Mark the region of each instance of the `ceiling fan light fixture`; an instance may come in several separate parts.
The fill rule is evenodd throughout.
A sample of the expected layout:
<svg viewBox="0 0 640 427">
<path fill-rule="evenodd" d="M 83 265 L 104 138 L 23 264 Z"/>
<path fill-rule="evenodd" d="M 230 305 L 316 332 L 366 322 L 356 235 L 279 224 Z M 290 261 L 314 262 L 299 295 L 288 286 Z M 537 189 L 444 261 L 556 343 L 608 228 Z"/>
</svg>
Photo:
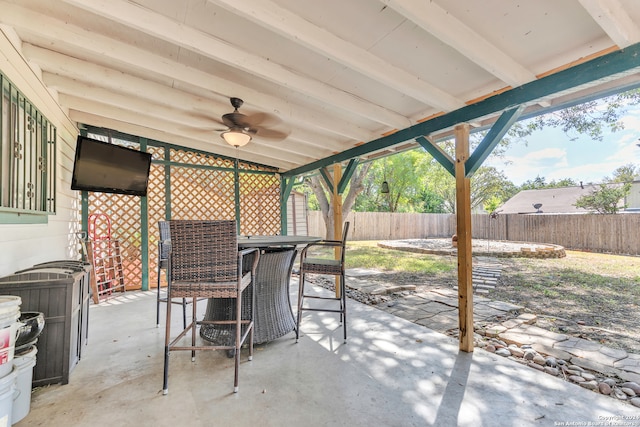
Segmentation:
<svg viewBox="0 0 640 427">
<path fill-rule="evenodd" d="M 241 147 L 247 144 L 251 141 L 252 137 L 247 133 L 240 129 L 231 129 L 227 131 L 221 133 L 221 137 L 229 144 L 235 147 Z"/>
</svg>

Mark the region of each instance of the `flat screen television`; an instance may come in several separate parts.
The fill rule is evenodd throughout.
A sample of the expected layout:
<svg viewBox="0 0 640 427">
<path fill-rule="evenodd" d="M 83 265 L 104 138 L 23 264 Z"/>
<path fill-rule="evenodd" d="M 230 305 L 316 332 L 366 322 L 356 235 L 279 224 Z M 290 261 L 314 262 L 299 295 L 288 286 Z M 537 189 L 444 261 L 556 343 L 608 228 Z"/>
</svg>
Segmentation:
<svg viewBox="0 0 640 427">
<path fill-rule="evenodd" d="M 151 154 L 104 142 L 78 135 L 71 186 L 71 190 L 80 190 L 142 196 L 146 196 L 151 162 Z"/>
</svg>

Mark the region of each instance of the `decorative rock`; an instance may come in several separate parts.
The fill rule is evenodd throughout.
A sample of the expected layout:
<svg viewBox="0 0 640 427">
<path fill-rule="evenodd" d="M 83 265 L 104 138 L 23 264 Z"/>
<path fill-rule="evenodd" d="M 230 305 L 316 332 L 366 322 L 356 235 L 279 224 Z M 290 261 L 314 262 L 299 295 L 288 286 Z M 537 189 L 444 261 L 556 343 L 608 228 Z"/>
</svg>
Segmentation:
<svg viewBox="0 0 640 427">
<path fill-rule="evenodd" d="M 631 397 L 635 397 L 636 395 L 635 391 L 630 388 L 626 387 L 621 387 L 620 390 L 622 390 L 626 395 Z"/>
<path fill-rule="evenodd" d="M 530 361 L 527 365 L 528 366 L 535 369 L 540 371 L 544 371 L 544 367 L 543 366 Z"/>
<path fill-rule="evenodd" d="M 640 385 L 635 382 L 624 382 L 622 385 L 621 383 L 621 387 L 626 387 L 631 389 L 637 394 L 635 395 L 640 395 Z"/>
<path fill-rule="evenodd" d="M 612 389 L 610 385 L 605 382 L 602 382 L 598 384 L 598 389 L 601 394 L 606 395 L 610 395 L 612 391 Z"/>
<path fill-rule="evenodd" d="M 584 382 L 586 381 L 582 376 L 576 375 L 571 375 L 567 378 L 572 381 L 578 383 Z"/>
<path fill-rule="evenodd" d="M 613 394 L 617 399 L 622 400 L 627 400 L 628 396 L 621 390 L 616 388 L 616 389 L 613 390 Z"/>
<path fill-rule="evenodd" d="M 499 344 L 502 347 L 507 347 L 507 343 L 501 340 L 495 339 L 491 340 L 493 341 L 497 344 L 496 345 L 497 348 Z"/>
<path fill-rule="evenodd" d="M 534 350 L 530 349 L 524 349 L 524 359 L 529 360 L 533 360 L 537 353 Z"/>
<path fill-rule="evenodd" d="M 566 361 L 562 359 L 558 359 L 557 362 L 558 365 L 566 365 Z"/>
<path fill-rule="evenodd" d="M 533 359 L 533 362 L 539 365 L 544 366 L 546 365 L 546 359 L 542 356 L 538 354 L 536 354 Z"/>
<path fill-rule="evenodd" d="M 522 358 L 524 355 L 524 351 L 523 351 L 519 348 L 516 346 L 512 345 L 508 347 L 508 349 L 514 357 L 518 358 Z"/>
<path fill-rule="evenodd" d="M 630 402 L 633 406 L 640 407 L 640 398 L 636 397 L 630 400 Z"/>
<path fill-rule="evenodd" d="M 511 355 L 511 353 L 508 349 L 504 348 L 500 348 L 495 351 L 495 354 L 505 357 L 507 357 Z"/>
<path fill-rule="evenodd" d="M 581 376 L 582 372 L 577 370 L 569 369 L 565 369 L 567 368 L 563 369 L 568 375 Z"/>
<path fill-rule="evenodd" d="M 606 378 L 608 379 L 604 379 L 603 382 L 610 386 L 612 389 L 617 384 L 615 380 L 611 378 Z"/>
<path fill-rule="evenodd" d="M 495 346 L 491 344 L 487 344 L 485 348 L 484 349 L 489 352 L 493 353 L 497 351 L 496 350 Z"/>
<path fill-rule="evenodd" d="M 573 364 L 568 366 L 569 369 L 578 371 L 583 372 L 584 370 L 583 368 L 577 365 L 573 365 Z"/>
<path fill-rule="evenodd" d="M 581 376 L 587 380 L 587 381 L 591 381 L 595 380 L 596 376 L 592 374 L 587 372 L 582 372 Z"/>
<path fill-rule="evenodd" d="M 598 387 L 598 385 L 596 381 L 594 380 L 592 381 L 587 381 L 579 383 L 580 386 L 590 390 L 596 390 Z"/>
<path fill-rule="evenodd" d="M 546 361 L 545 362 L 546 365 L 551 367 L 555 367 L 558 365 L 558 361 L 553 357 L 547 357 Z"/>
<path fill-rule="evenodd" d="M 559 370 L 558 368 L 549 366 L 545 366 L 547 367 L 544 367 L 544 372 L 546 372 L 546 373 L 554 376 L 558 376 L 560 371 Z"/>
</svg>

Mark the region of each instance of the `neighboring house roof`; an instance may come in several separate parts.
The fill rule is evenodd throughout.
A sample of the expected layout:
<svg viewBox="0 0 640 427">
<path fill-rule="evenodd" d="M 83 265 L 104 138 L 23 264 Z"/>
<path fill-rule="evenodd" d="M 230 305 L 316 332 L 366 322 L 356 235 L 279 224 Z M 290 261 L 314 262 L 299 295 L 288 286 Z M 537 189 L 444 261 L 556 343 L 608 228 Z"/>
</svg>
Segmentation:
<svg viewBox="0 0 640 427">
<path fill-rule="evenodd" d="M 502 214 L 520 214 L 543 213 L 589 213 L 590 211 L 582 208 L 578 208 L 574 206 L 576 202 L 580 197 L 590 194 L 592 191 L 600 189 L 600 185 L 587 184 L 582 186 L 578 186 L 531 190 L 524 190 L 520 192 L 507 201 L 498 211 Z M 534 204 L 541 204 L 539 209 L 534 208 Z"/>
</svg>

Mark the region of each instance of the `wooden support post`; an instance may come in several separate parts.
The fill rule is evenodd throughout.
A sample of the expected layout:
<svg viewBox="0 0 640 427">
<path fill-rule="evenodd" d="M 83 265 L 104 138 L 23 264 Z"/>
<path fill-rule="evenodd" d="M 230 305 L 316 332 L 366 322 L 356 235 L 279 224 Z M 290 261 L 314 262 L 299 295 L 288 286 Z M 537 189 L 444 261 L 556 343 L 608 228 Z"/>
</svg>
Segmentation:
<svg viewBox="0 0 640 427">
<path fill-rule="evenodd" d="M 342 167 L 340 163 L 336 163 L 334 166 L 333 187 L 333 194 L 334 220 L 334 240 L 338 240 L 341 239 L 342 233 L 342 224 L 343 220 L 342 209 L 342 195 L 339 193 L 338 184 L 341 180 L 342 176 Z M 335 284 L 335 292 L 336 298 L 340 298 L 340 278 L 336 275 Z M 341 258 L 340 248 L 335 248 L 334 253 L 336 260 Z"/>
<path fill-rule="evenodd" d="M 474 348 L 473 337 L 474 332 L 473 311 L 472 262 L 471 202 L 470 197 L 470 179 L 465 177 L 465 163 L 469 157 L 469 124 L 459 124 L 454 128 L 456 151 L 455 166 L 456 188 L 456 209 L 457 227 L 456 232 L 458 239 L 458 292 L 459 316 L 459 347 L 461 351 L 472 352 Z"/>
</svg>

